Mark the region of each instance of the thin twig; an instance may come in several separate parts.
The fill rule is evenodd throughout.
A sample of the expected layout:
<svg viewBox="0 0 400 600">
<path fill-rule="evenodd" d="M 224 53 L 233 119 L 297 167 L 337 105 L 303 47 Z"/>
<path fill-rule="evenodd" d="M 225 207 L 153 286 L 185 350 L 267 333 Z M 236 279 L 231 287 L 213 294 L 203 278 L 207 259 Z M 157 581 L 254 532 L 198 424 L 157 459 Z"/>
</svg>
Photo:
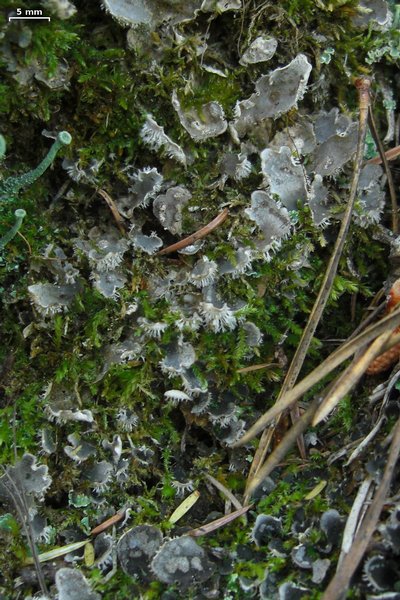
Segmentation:
<svg viewBox="0 0 400 600">
<path fill-rule="evenodd" d="M 382 480 L 377 488 L 375 496 L 368 509 L 362 524 L 359 529 L 356 535 L 353 543 L 348 553 L 346 554 L 335 575 L 329 584 L 321 600 L 338 600 L 348 590 L 350 580 L 362 559 L 367 548 L 371 537 L 376 529 L 377 523 L 390 488 L 390 483 L 400 451 L 400 417 L 394 428 L 390 450 Z"/>
<path fill-rule="evenodd" d="M 20 478 L 16 468 L 15 473 L 18 482 L 15 482 L 7 470 L 2 466 L 5 475 L 13 490 L 13 493 L 9 490 L 13 502 L 26 535 L 31 552 L 35 570 L 41 591 L 46 597 L 49 593 L 39 559 L 39 554 L 35 543 L 32 525 L 24 485 Z M 14 400 L 12 423 L 12 427 L 14 462 L 16 464 L 18 460 L 17 447 L 16 428 L 17 410 L 16 403 Z"/>
<path fill-rule="evenodd" d="M 396 146 L 396 147 L 390 149 L 385 152 L 384 153 L 387 160 L 395 160 L 400 154 L 400 146 Z M 366 164 L 378 164 L 378 165 L 382 163 L 382 159 L 381 156 L 376 156 L 366 161 Z"/>
<path fill-rule="evenodd" d="M 48 590 L 40 563 L 39 556 L 33 536 L 32 526 L 29 517 L 29 513 L 21 482 L 17 482 L 22 486 L 18 487 L 11 476 L 2 464 L 1 467 L 8 482 L 12 489 L 12 491 L 6 484 L 5 486 L 12 500 L 29 545 L 32 556 L 32 562 L 35 566 L 35 570 L 40 588 L 44 596 L 48 597 Z"/>
<path fill-rule="evenodd" d="M 375 142 L 377 146 L 387 179 L 387 180 L 391 202 L 392 222 L 392 229 L 393 233 L 397 234 L 399 228 L 397 198 L 392 175 L 385 152 L 384 148 L 379 136 L 371 106 L 369 106 L 368 117 L 368 124 Z"/>
<path fill-rule="evenodd" d="M 257 364 L 237 369 L 237 373 L 245 373 L 263 369 L 265 368 L 278 367 L 281 365 L 278 363 L 260 363 L 262 364 Z"/>
<path fill-rule="evenodd" d="M 243 436 L 238 441 L 231 445 L 233 448 L 241 446 L 249 442 L 255 437 L 277 416 L 284 410 L 288 408 L 305 393 L 342 363 L 349 358 L 362 347 L 369 343 L 385 331 L 395 329 L 400 322 L 400 310 L 397 309 L 367 329 L 349 342 L 344 344 L 334 352 L 314 370 L 284 395 L 267 411 L 263 414 Z M 390 338 L 389 342 L 384 348 L 385 350 L 400 342 L 400 335 L 398 334 Z"/>
<path fill-rule="evenodd" d="M 99 189 L 97 191 L 100 196 L 105 200 L 107 204 L 110 209 L 118 228 L 123 235 L 126 235 L 126 230 L 125 226 L 124 221 L 119 212 L 114 201 L 105 190 Z"/>
<path fill-rule="evenodd" d="M 201 229 L 180 241 L 169 246 L 156 253 L 156 255 L 163 255 L 178 251 L 192 244 L 198 240 L 205 237 L 225 221 L 229 213 L 228 208 L 225 208 L 222 212 L 217 215 L 213 220 Z"/>
<path fill-rule="evenodd" d="M 91 536 L 97 535 L 123 519 L 127 510 L 127 506 L 126 506 L 120 510 L 109 518 L 92 529 L 90 533 Z"/>
</svg>

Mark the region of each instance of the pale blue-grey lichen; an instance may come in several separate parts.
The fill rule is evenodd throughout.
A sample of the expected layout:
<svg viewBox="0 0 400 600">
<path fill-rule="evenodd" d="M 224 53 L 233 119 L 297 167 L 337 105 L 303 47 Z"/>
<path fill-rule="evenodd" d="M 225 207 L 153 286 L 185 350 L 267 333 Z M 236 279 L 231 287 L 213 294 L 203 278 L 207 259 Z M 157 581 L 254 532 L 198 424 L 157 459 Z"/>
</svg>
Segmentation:
<svg viewBox="0 0 400 600">
<path fill-rule="evenodd" d="M 275 54 L 278 44 L 277 40 L 271 36 L 261 35 L 254 40 L 242 55 L 239 61 L 241 65 L 245 66 L 270 60 Z"/>
<path fill-rule="evenodd" d="M 112 464 L 107 461 L 103 461 L 95 462 L 90 466 L 84 469 L 82 474 L 85 480 L 87 480 L 92 488 L 96 493 L 101 494 L 105 492 L 108 488 L 112 479 L 113 473 L 113 468 Z"/>
<path fill-rule="evenodd" d="M 42 0 L 41 4 L 52 14 L 58 18 L 62 20 L 66 20 L 70 18 L 76 14 L 77 10 L 75 5 L 69 0 Z"/>
<path fill-rule="evenodd" d="M 164 177 L 159 173 L 156 168 L 147 167 L 143 169 L 135 170 L 131 173 L 128 170 L 128 178 L 132 181 L 132 185 L 128 189 L 129 194 L 128 198 L 123 197 L 123 201 L 116 200 L 117 206 L 122 215 L 130 219 L 133 213 L 133 209 L 137 207 L 143 207 L 147 206 L 152 198 L 154 198 L 157 193 L 160 189 Z"/>
<path fill-rule="evenodd" d="M 270 194 L 277 194 L 283 205 L 289 210 L 296 210 L 298 201 L 304 201 L 307 197 L 307 191 L 304 168 L 293 154 L 289 147 L 283 146 L 277 151 L 267 148 L 261 152 L 261 170 L 268 185 Z"/>
<path fill-rule="evenodd" d="M 305 93 L 308 80 L 311 70 L 311 65 L 303 54 L 299 54 L 286 66 L 275 70 L 257 80 L 255 86 L 255 93 L 248 98 L 237 103 L 235 108 L 236 118 L 230 125 L 240 138 L 256 124 L 267 118 L 276 118 L 292 109 L 302 98 Z"/>
<path fill-rule="evenodd" d="M 142 251 L 149 255 L 153 254 L 162 247 L 163 243 L 162 239 L 153 231 L 150 235 L 146 235 L 141 232 L 140 228 L 133 226 L 129 233 L 129 237 L 134 248 Z"/>
<path fill-rule="evenodd" d="M 224 110 L 218 102 L 214 101 L 209 102 L 203 105 L 199 112 L 194 108 L 183 111 L 175 89 L 172 95 L 172 104 L 178 115 L 181 124 L 195 141 L 201 141 L 218 136 L 224 133 L 227 129 L 228 124 L 225 118 Z"/>
<path fill-rule="evenodd" d="M 127 240 L 121 236 L 116 228 L 109 228 L 104 230 L 96 226 L 91 229 L 88 233 L 88 239 L 84 240 L 79 238 L 75 240 L 74 244 L 76 249 L 81 251 L 88 257 L 90 264 L 95 271 L 100 272 L 106 271 L 107 272 L 112 271 L 118 267 L 123 260 L 124 255 L 128 249 L 129 245 Z"/>
<path fill-rule="evenodd" d="M 146 114 L 146 120 L 140 131 L 140 135 L 143 141 L 153 150 L 162 150 L 167 156 L 176 160 L 185 166 L 187 162 L 186 156 L 182 148 L 168 137 L 165 133 L 163 127 L 157 124 L 151 114 Z"/>
<path fill-rule="evenodd" d="M 245 213 L 250 219 L 254 221 L 263 234 L 262 238 L 256 241 L 256 245 L 269 261 L 273 252 L 281 246 L 282 241 L 288 237 L 292 229 L 292 224 L 287 209 L 272 199 L 270 195 L 261 190 L 255 190 L 251 196 L 251 208 L 245 209 Z"/>
<path fill-rule="evenodd" d="M 362 227 L 368 227 L 369 225 L 378 223 L 383 212 L 385 201 L 385 192 L 382 185 L 385 181 L 382 168 L 378 165 L 368 164 L 361 169 L 358 187 L 359 204 L 354 211 L 354 220 Z"/>
<path fill-rule="evenodd" d="M 188 190 L 183 186 L 175 186 L 168 189 L 165 194 L 162 194 L 156 197 L 153 203 L 153 212 L 156 217 L 164 228 L 174 234 L 182 234 L 182 210 L 188 203 L 192 196 L 189 190 Z"/>
<path fill-rule="evenodd" d="M 354 25 L 365 29 L 370 28 L 373 30 L 377 30 L 386 31 L 392 23 L 393 15 L 390 9 L 389 4 L 386 0 L 360 0 L 357 9 L 358 14 L 355 15 L 352 19 Z"/>
<path fill-rule="evenodd" d="M 7 467 L 4 473 L 0 478 L 0 498 L 3 500 L 18 497 L 20 493 L 30 496 L 39 500 L 43 499 L 44 494 L 51 484 L 52 479 L 48 472 L 48 467 L 45 465 L 38 465 L 36 456 L 26 452 L 15 464 Z"/>
<path fill-rule="evenodd" d="M 46 401 L 45 408 L 45 414 L 50 421 L 55 421 L 61 425 L 70 421 L 77 421 L 89 423 L 93 423 L 94 419 L 92 411 L 81 407 L 76 391 L 56 383 L 52 382 L 48 386 L 43 395 L 43 399 Z"/>
<path fill-rule="evenodd" d="M 66 568 L 61 568 L 56 571 L 55 578 L 55 582 L 58 594 L 58 600 L 101 600 L 101 595 L 93 591 L 89 583 L 82 573 L 78 569 Z"/>
<path fill-rule="evenodd" d="M 352 123 L 345 131 L 332 135 L 322 142 L 318 144 L 311 156 L 309 170 L 324 177 L 336 174 L 351 158 L 354 154 L 356 149 L 358 136 L 358 127 L 357 123 Z"/>
<path fill-rule="evenodd" d="M 28 291 L 31 297 L 33 303 L 38 312 L 44 316 L 52 316 L 58 313 L 67 311 L 69 308 L 80 288 L 79 284 L 70 284 L 62 285 L 47 283 L 35 284 L 28 287 Z"/>
<path fill-rule="evenodd" d="M 181 336 L 174 345 L 173 343 L 168 349 L 160 364 L 162 371 L 170 377 L 174 377 L 183 373 L 190 367 L 193 365 L 196 359 L 196 354 L 193 346 L 189 342 L 185 342 Z"/>
<path fill-rule="evenodd" d="M 95 272 L 92 273 L 91 278 L 93 282 L 94 287 L 100 292 L 100 294 L 107 298 L 116 299 L 118 298 L 118 290 L 124 287 L 127 280 L 127 277 L 125 273 L 121 271 L 104 271 L 99 273 Z"/>
</svg>

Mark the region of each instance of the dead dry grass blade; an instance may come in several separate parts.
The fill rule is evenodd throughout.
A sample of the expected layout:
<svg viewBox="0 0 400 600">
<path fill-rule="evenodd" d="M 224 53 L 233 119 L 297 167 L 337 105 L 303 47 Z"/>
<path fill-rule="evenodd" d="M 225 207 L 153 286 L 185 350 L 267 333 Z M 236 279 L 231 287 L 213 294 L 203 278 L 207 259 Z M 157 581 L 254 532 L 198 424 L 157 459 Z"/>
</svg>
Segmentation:
<svg viewBox="0 0 400 600">
<path fill-rule="evenodd" d="M 400 323 L 400 309 L 397 309 L 391 313 L 342 346 L 334 352 L 314 370 L 284 395 L 267 411 L 257 420 L 255 424 L 231 447 L 239 447 L 249 442 L 261 432 L 275 417 L 288 408 L 298 399 L 342 363 L 354 354 L 387 330 L 393 331 Z M 385 350 L 400 342 L 400 337 L 395 334 L 383 348 Z"/>
<path fill-rule="evenodd" d="M 344 557 L 336 573 L 329 584 L 321 600 L 337 600 L 342 597 L 349 588 L 350 580 L 362 559 L 367 548 L 371 537 L 375 530 L 384 504 L 389 492 L 390 484 L 400 451 L 400 417 L 393 430 L 392 440 L 388 457 L 382 480 L 376 490 L 376 493 L 366 513 L 363 521 L 348 552 Z"/>
<path fill-rule="evenodd" d="M 240 502 L 228 488 L 223 484 L 212 476 L 206 473 L 205 478 L 221 492 L 238 511 L 244 507 Z"/>
<path fill-rule="evenodd" d="M 382 353 L 382 349 L 388 341 L 391 336 L 393 335 L 391 331 L 386 331 L 378 337 L 373 342 L 362 355 L 352 361 L 348 368 L 343 372 L 330 392 L 323 400 L 316 413 L 313 420 L 312 425 L 315 426 L 325 418 L 337 405 L 340 401 L 356 384 L 360 379 L 374 359 Z"/>
<path fill-rule="evenodd" d="M 310 404 L 307 409 L 292 426 L 288 431 L 278 446 L 274 449 L 265 462 L 248 484 L 246 491 L 246 498 L 249 499 L 266 478 L 285 458 L 287 454 L 295 443 L 299 435 L 303 434 L 310 424 L 321 400 L 317 396 Z"/>
<path fill-rule="evenodd" d="M 364 479 L 359 488 L 346 522 L 345 528 L 344 529 L 340 555 L 338 561 L 338 570 L 340 565 L 345 557 L 349 552 L 353 543 L 357 528 L 362 519 L 363 514 L 363 510 L 372 496 L 374 487 L 372 477 L 369 476 Z"/>
<path fill-rule="evenodd" d="M 273 435 L 274 435 L 275 427 L 271 426 L 270 428 L 265 428 L 260 438 L 259 444 L 256 451 L 252 461 L 247 479 L 246 484 L 243 501 L 246 505 L 249 501 L 251 493 L 250 494 L 249 488 L 256 477 L 258 472 L 262 466 L 266 457 L 268 450 L 270 446 Z"/>
<path fill-rule="evenodd" d="M 228 524 L 237 518 L 245 514 L 252 506 L 252 504 L 243 507 L 216 520 L 215 520 L 200 527 L 189 531 L 186 535 L 189 535 L 193 537 L 199 537 L 205 535 L 214 531 Z"/>
<path fill-rule="evenodd" d="M 324 310 L 332 289 L 340 258 L 342 254 L 348 231 L 354 206 L 360 173 L 362 165 L 369 106 L 370 102 L 370 90 L 371 82 L 370 78 L 364 77 L 356 80 L 355 84 L 359 93 L 359 127 L 357 147 L 349 198 L 342 220 L 341 225 L 330 260 L 328 264 L 322 284 L 292 361 L 287 373 L 276 403 L 280 403 L 282 397 L 293 388 L 301 370 L 311 342 Z M 254 460 L 257 466 L 261 464 L 260 457 L 266 453 L 265 443 L 256 452 Z M 296 399 L 291 402 L 292 406 L 291 415 L 293 424 L 299 417 L 298 409 L 295 404 Z M 301 434 L 298 443 L 301 455 L 305 457 L 305 448 L 303 439 Z M 247 487 L 251 488 L 251 481 L 248 477 Z M 257 432 L 262 431 L 263 425 Z M 255 469 L 251 470 L 255 474 Z"/>
</svg>

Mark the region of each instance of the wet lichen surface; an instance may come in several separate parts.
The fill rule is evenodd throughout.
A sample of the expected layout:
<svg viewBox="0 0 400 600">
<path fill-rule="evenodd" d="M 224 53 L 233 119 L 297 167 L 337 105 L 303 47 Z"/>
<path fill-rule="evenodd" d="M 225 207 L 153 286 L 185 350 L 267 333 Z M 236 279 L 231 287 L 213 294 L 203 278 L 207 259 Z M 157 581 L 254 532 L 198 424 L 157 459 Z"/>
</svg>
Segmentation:
<svg viewBox="0 0 400 600">
<path fill-rule="evenodd" d="M 385 464 L 387 437 L 398 415 L 397 378 L 382 401 L 388 373 L 362 379 L 326 422 L 305 432 L 305 458 L 294 448 L 255 492 L 242 515 L 213 527 L 213 522 L 240 509 L 257 441 L 235 448 L 231 447 L 276 399 L 321 284 L 348 197 L 358 130 L 358 108 L 354 77 L 372 76 L 375 118 L 386 149 L 396 145 L 395 110 L 398 90 L 399 6 L 383 0 L 315 2 L 166 1 L 76 2 L 49 0 L 38 4 L 9 2 L 1 15 L 0 59 L 1 65 L 0 295 L 1 299 L 0 394 L 0 598 L 119 599 L 230 598 L 321 598 L 338 564 L 345 522 L 362 481 L 379 484 Z M 357 328 L 380 289 L 396 278 L 397 236 L 390 232 L 391 212 L 383 167 L 366 162 L 378 153 L 368 132 L 354 215 L 327 307 L 308 353 L 302 375 L 311 371 Z M 377 530 L 347 592 L 347 598 L 400 598 L 398 477 L 397 472 Z M 379 421 L 380 429 L 354 461 L 350 456 Z M 290 425 L 289 415 L 275 431 L 270 448 L 276 447 Z M 17 7 L 26 16 L 50 16 L 50 20 L 17 20 Z M 300 413 L 323 385 L 300 398 Z"/>
</svg>

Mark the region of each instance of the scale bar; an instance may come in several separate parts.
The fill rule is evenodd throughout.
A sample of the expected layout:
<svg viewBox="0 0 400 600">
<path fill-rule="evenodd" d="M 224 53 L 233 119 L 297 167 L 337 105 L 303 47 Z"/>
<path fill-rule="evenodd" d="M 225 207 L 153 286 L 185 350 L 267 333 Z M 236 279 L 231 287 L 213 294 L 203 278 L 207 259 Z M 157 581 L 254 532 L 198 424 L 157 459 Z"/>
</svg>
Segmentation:
<svg viewBox="0 0 400 600">
<path fill-rule="evenodd" d="M 14 20 L 46 20 L 50 21 L 50 17 L 46 16 L 10 16 L 8 19 L 9 21 Z"/>
</svg>

